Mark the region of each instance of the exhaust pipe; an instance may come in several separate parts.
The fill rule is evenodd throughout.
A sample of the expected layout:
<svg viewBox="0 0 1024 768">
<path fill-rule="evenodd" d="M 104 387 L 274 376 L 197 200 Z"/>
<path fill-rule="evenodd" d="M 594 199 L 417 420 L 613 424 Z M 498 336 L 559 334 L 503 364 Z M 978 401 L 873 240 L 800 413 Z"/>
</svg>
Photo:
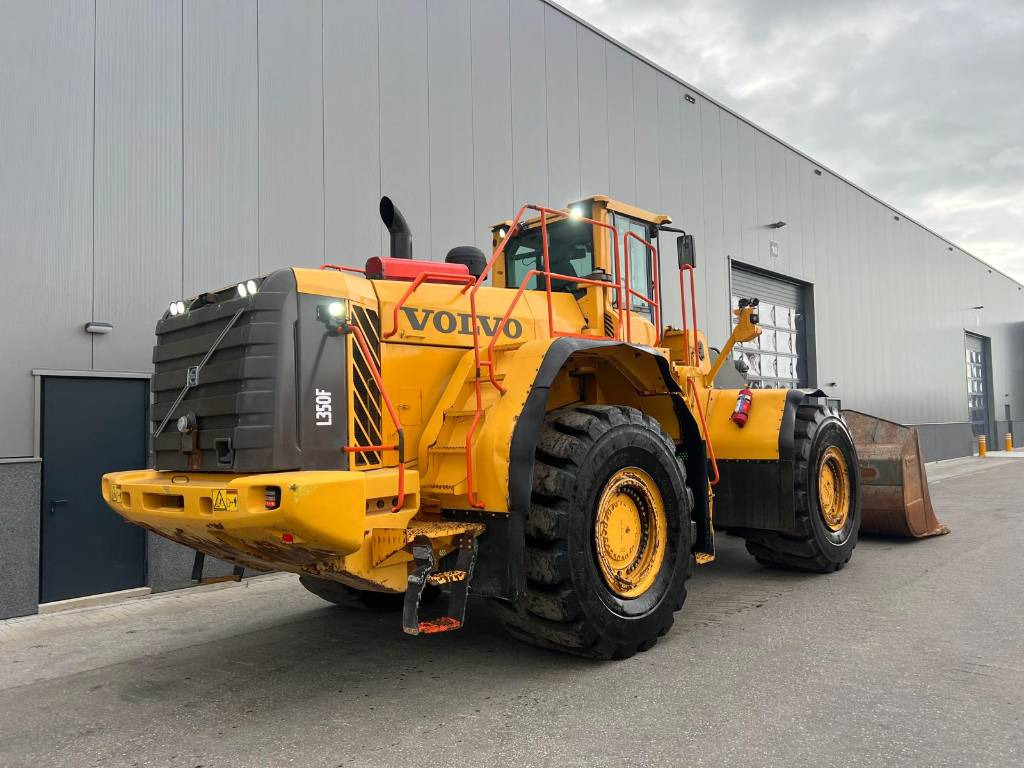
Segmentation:
<svg viewBox="0 0 1024 768">
<path fill-rule="evenodd" d="M 385 196 L 380 199 L 379 208 L 382 221 L 390 233 L 390 258 L 412 259 L 412 237 L 410 229 L 404 217 L 389 197 Z"/>
</svg>

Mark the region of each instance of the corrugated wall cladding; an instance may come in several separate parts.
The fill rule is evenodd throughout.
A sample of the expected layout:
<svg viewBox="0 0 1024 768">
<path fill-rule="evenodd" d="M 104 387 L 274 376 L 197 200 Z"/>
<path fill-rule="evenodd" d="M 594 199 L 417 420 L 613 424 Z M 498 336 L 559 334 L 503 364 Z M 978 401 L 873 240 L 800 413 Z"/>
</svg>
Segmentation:
<svg viewBox="0 0 1024 768">
<path fill-rule="evenodd" d="M 6 334 L 0 380 L 0 457 L 32 453 L 32 368 L 148 370 L 154 323 L 168 301 L 284 265 L 359 264 L 385 247 L 375 205 L 381 192 L 393 196 L 412 222 L 416 256 L 440 260 L 451 246 L 472 242 L 489 247 L 488 228 L 528 201 L 560 205 L 586 194 L 605 193 L 669 214 L 699 240 L 699 315 L 713 340 L 723 340 L 729 325 L 729 260 L 780 273 L 814 285 L 817 380 L 849 405 L 907 422 L 966 422 L 964 329 L 991 336 L 996 415 L 1001 420 L 1005 402 L 1024 415 L 1024 301 L 1020 286 L 915 224 L 800 154 L 542 0 L 50 0 L 8 0 L 0 9 L 0 233 L 5 280 L 0 315 Z M 88 319 L 114 322 L 114 333 L 94 339 L 81 331 Z M 678 322 L 678 286 L 665 280 L 666 319 Z M 665 270 L 673 268 L 673 242 L 665 239 Z"/>
</svg>

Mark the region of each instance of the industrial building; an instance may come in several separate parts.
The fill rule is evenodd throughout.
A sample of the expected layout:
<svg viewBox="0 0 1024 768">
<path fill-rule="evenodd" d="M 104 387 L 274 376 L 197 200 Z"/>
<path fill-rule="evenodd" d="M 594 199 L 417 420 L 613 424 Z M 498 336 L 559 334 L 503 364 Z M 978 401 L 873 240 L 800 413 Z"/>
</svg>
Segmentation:
<svg viewBox="0 0 1024 768">
<path fill-rule="evenodd" d="M 818 386 L 847 406 L 919 427 L 928 460 L 971 454 L 978 434 L 996 442 L 1024 413 L 1024 293 L 1020 284 L 556 5 L 542 0 L 220 0 L 13 1 L 0 11 L 0 258 L 3 262 L 0 439 L 0 525 L 0 618 L 36 612 L 39 603 L 142 586 L 163 589 L 189 584 L 190 551 L 121 522 L 101 501 L 98 482 L 103 471 L 144 466 L 153 327 L 169 302 L 288 265 L 359 264 L 387 249 L 376 207 L 381 194 L 391 195 L 410 219 L 416 257 L 439 259 L 455 244 L 490 246 L 490 228 L 528 202 L 557 205 L 601 193 L 669 215 L 698 242 L 698 319 L 714 344 L 728 335 L 733 302 L 758 295 L 766 332 L 757 346 L 742 350 L 754 386 Z M 667 321 L 679 324 L 679 286 L 666 280 L 662 298 Z M 664 242 L 664 268 L 675 268 L 674 244 Z"/>
</svg>

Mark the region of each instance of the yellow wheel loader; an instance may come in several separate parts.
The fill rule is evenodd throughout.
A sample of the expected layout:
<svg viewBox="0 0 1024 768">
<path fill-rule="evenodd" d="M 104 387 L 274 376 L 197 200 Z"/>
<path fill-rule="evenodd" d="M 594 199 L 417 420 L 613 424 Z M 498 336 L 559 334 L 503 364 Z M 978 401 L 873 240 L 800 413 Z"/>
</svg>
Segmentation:
<svg viewBox="0 0 1024 768">
<path fill-rule="evenodd" d="M 285 269 L 172 303 L 157 324 L 152 385 L 153 469 L 111 473 L 101 479 L 104 498 L 125 520 L 242 568 L 295 572 L 308 590 L 331 602 L 401 612 L 404 631 L 415 634 L 455 630 L 464 623 L 468 593 L 492 600 L 510 633 L 529 642 L 595 658 L 621 658 L 650 647 L 670 629 L 695 566 L 715 559 L 713 523 L 744 536 L 750 553 L 765 565 L 828 573 L 846 565 L 857 542 L 862 502 L 857 456 L 848 426 L 819 390 L 715 389 L 716 374 L 733 360 L 732 346 L 759 336 L 756 297 L 739 302 L 733 331 L 715 360 L 696 323 L 693 239 L 662 216 L 597 195 L 558 210 L 530 204 L 494 228 L 491 258 L 472 246 L 453 248 L 443 262 L 412 259 L 412 234 L 399 210 L 385 197 L 379 210 L 390 235 L 390 256 L 369 258 L 364 268 Z M 663 327 L 658 231 L 676 231 L 683 327 Z"/>
</svg>

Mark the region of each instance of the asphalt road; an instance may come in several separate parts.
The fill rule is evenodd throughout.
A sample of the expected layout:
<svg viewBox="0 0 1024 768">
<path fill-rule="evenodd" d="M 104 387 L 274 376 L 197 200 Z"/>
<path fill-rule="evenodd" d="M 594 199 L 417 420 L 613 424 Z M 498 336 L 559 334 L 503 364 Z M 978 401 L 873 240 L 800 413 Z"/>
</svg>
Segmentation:
<svg viewBox="0 0 1024 768">
<path fill-rule="evenodd" d="M 263 576 L 241 585 L 170 593 L 115 606 L 0 622 L 0 766 L 435 766 L 681 766 L 1024 765 L 1024 461 L 1013 459 L 955 461 L 932 470 L 932 492 L 940 518 L 954 529 L 952 535 L 925 541 L 863 540 L 846 570 L 830 576 L 806 576 L 760 569 L 733 537 L 721 536 L 718 562 L 699 570 L 672 632 L 650 651 L 623 662 L 595 663 L 531 648 L 507 637 L 481 603 L 472 606 L 468 627 L 450 635 L 414 639 L 401 634 L 397 618 L 335 610 L 304 591 L 291 576 Z"/>
</svg>

